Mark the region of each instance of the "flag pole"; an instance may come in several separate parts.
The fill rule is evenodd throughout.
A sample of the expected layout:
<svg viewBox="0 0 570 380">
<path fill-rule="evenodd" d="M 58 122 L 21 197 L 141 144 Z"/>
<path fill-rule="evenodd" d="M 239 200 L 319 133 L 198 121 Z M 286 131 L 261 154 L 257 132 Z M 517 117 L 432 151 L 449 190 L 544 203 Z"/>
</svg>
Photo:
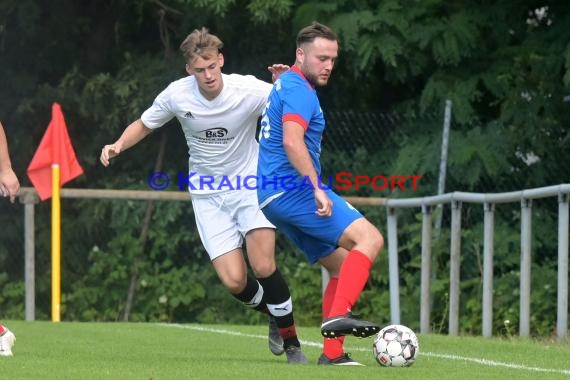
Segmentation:
<svg viewBox="0 0 570 380">
<path fill-rule="evenodd" d="M 61 219 L 60 193 L 62 185 L 82 174 L 83 170 L 76 157 L 67 129 L 61 106 L 57 103 L 52 104 L 52 118 L 28 167 L 27 173 L 42 202 L 52 196 L 51 225 L 51 277 L 52 287 L 51 292 L 52 300 L 52 322 L 59 322 L 61 310 Z"/>
<path fill-rule="evenodd" d="M 60 171 L 59 164 L 52 164 L 52 217 L 52 237 L 51 241 L 52 255 L 52 322 L 60 322 L 60 288 L 61 280 L 60 276 L 61 270 L 60 266 L 61 258 L 60 252 L 61 246 L 61 233 L 60 229 L 61 225 L 60 214 Z"/>
</svg>

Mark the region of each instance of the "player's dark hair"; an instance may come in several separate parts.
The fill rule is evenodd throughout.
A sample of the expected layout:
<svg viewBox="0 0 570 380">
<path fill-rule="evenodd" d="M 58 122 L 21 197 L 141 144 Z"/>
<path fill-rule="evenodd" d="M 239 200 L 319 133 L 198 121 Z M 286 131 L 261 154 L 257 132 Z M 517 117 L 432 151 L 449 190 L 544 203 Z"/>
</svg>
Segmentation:
<svg viewBox="0 0 570 380">
<path fill-rule="evenodd" d="M 333 41 L 337 41 L 338 40 L 337 36 L 333 30 L 327 26 L 315 21 L 312 24 L 300 30 L 297 36 L 296 41 L 296 46 L 299 47 L 303 44 L 313 42 L 317 38 L 322 38 Z"/>
</svg>

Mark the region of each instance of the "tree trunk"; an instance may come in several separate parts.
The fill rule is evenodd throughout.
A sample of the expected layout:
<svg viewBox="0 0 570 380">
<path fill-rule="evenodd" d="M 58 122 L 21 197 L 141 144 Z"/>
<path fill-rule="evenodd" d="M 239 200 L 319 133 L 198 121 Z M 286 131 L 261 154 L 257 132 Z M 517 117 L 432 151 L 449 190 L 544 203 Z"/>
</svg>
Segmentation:
<svg viewBox="0 0 570 380">
<path fill-rule="evenodd" d="M 141 231 L 139 238 L 141 248 L 139 253 L 134 257 L 129 288 L 126 301 L 122 320 L 128 323 L 135 298 L 140 267 L 143 261 L 148 234 L 150 227 L 151 220 L 154 209 L 154 201 L 147 201 L 145 214 Z M 167 134 L 162 132 L 162 136 L 158 155 L 155 163 L 154 172 L 158 172 L 162 170 L 165 149 L 167 140 Z"/>
</svg>

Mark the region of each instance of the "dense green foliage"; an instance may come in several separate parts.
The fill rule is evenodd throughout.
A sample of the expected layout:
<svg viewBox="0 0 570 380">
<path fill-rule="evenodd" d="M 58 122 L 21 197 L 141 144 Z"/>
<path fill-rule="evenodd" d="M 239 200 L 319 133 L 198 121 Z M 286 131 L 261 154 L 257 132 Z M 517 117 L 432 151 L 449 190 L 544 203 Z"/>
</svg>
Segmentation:
<svg viewBox="0 0 570 380">
<path fill-rule="evenodd" d="M 384 0 L 380 1 L 220 0 L 71 1 L 5 0 L 0 3 L 0 117 L 7 130 L 14 166 L 24 186 L 30 186 L 25 171 L 49 121 L 51 103 L 61 103 L 72 139 L 85 174 L 69 185 L 85 188 L 147 189 L 146 177 L 159 168 L 173 177 L 187 169 L 187 146 L 174 120 L 104 169 L 97 161 L 102 146 L 115 140 L 169 82 L 185 74 L 177 46 L 192 29 L 205 25 L 225 41 L 226 72 L 250 73 L 268 81 L 267 63 L 292 61 L 296 30 L 315 19 L 332 26 L 339 33 L 342 51 L 330 85 L 319 93 L 330 124 L 323 161 L 327 173 L 346 171 L 362 174 L 416 174 L 424 176 L 418 191 L 375 192 L 369 187 L 345 195 L 402 197 L 433 194 L 437 190 L 444 100 L 451 99 L 453 106 L 446 191 L 497 192 L 568 183 L 570 103 L 562 100 L 570 91 L 570 6 L 564 2 L 506 1 Z M 190 204 L 65 200 L 63 211 L 63 318 L 67 320 L 231 321 L 236 323 L 259 320 L 260 316 L 247 312 L 221 288 L 198 239 Z M 534 220 L 532 318 L 532 334 L 547 335 L 555 328 L 556 276 L 556 202 L 538 202 Z M 495 331 L 505 333 L 503 320 L 509 319 L 516 330 L 518 315 L 519 209 L 514 205 L 498 207 L 495 237 Z M 1 317 L 23 318 L 23 255 L 21 207 L 0 203 L 0 293 Z M 467 206 L 462 221 L 462 331 L 480 333 L 482 209 Z M 421 221 L 414 209 L 399 214 L 402 313 L 412 326 L 418 323 Z M 278 258 L 294 294 L 299 321 L 316 324 L 320 317 L 320 269 L 306 265 L 302 255 L 281 238 Z M 433 330 L 446 332 L 448 278 L 448 216 L 445 212 L 443 234 L 435 246 Z M 383 254 L 358 305 L 359 311 L 384 322 L 389 318 L 387 259 Z M 36 273 L 49 273 L 49 203 L 36 206 Z M 49 318 L 49 277 L 37 276 L 38 319 Z M 366 215 L 383 230 L 385 223 L 385 209 L 365 208 Z"/>
</svg>

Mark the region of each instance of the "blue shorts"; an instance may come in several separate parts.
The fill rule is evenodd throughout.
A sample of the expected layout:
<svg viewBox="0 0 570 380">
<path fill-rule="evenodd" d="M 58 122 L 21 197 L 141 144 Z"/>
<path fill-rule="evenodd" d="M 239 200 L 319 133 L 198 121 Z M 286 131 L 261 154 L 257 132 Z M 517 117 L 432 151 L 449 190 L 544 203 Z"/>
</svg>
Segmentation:
<svg viewBox="0 0 570 380">
<path fill-rule="evenodd" d="M 299 190 L 285 192 L 265 206 L 262 210 L 268 220 L 297 245 L 305 253 L 310 263 L 315 263 L 322 257 L 329 256 L 338 246 L 338 242 L 344 231 L 353 221 L 363 217 L 361 213 L 341 197 L 329 189 L 325 190 L 333 203 L 333 211 L 330 217 L 319 216 L 315 213 L 317 208 L 312 190 Z"/>
</svg>

